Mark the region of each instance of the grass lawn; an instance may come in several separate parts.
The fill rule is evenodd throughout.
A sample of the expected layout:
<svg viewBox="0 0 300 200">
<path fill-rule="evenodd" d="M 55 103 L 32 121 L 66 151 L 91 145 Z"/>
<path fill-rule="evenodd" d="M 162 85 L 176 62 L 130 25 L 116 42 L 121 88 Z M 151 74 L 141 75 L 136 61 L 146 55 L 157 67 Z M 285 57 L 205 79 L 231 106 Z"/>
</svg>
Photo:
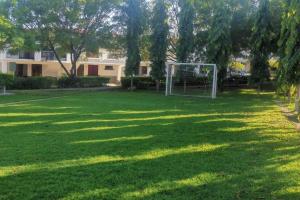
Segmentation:
<svg viewBox="0 0 300 200">
<path fill-rule="evenodd" d="M 165 97 L 159 94 L 142 92 L 116 92 L 40 93 L 22 93 L 12 96 L 0 97 L 0 199 L 20 200 L 25 199 L 85 199 L 121 199 L 190 200 L 247 199 L 251 200 L 272 199 L 300 199 L 300 134 L 295 131 L 292 124 L 287 121 L 273 101 L 273 93 L 258 94 L 251 91 L 245 91 L 225 94 L 217 100 L 179 97 Z"/>
</svg>

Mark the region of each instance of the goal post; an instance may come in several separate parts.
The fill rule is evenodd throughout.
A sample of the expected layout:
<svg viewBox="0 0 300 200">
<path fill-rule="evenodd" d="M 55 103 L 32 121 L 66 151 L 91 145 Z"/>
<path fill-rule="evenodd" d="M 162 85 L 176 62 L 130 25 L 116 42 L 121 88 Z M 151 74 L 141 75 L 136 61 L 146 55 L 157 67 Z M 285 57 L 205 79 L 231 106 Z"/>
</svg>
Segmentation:
<svg viewBox="0 0 300 200">
<path fill-rule="evenodd" d="M 166 90 L 165 92 L 166 96 L 175 95 L 187 96 L 204 97 L 215 99 L 217 95 L 217 81 L 218 73 L 216 64 L 196 63 L 186 63 L 166 62 Z"/>
</svg>

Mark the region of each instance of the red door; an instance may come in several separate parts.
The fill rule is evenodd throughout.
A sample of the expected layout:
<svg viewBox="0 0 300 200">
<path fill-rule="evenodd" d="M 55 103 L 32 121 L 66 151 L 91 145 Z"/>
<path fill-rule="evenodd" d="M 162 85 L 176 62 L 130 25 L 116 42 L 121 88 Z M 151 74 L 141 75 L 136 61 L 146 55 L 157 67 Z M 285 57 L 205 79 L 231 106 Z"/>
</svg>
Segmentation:
<svg viewBox="0 0 300 200">
<path fill-rule="evenodd" d="M 88 68 L 88 76 L 98 76 L 98 65 L 89 65 Z"/>
</svg>

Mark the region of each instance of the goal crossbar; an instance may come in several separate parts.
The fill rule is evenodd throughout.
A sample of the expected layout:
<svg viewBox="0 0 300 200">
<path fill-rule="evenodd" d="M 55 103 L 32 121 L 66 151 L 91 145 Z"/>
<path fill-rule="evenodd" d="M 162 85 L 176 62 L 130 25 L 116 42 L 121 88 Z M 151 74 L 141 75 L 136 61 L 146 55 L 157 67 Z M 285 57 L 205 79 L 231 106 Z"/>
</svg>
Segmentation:
<svg viewBox="0 0 300 200">
<path fill-rule="evenodd" d="M 199 68 L 202 66 L 204 66 L 211 67 L 213 71 L 213 79 L 211 93 L 211 98 L 214 99 L 217 97 L 217 79 L 218 73 L 217 66 L 216 64 L 204 63 L 182 63 L 170 62 L 166 62 L 166 89 L 165 94 L 166 96 L 175 95 L 172 91 L 173 80 L 174 66 L 182 66 L 180 65 L 189 66 L 194 66 Z M 209 96 L 195 95 L 180 95 L 182 96 L 186 96 L 203 97 L 207 97 Z"/>
</svg>

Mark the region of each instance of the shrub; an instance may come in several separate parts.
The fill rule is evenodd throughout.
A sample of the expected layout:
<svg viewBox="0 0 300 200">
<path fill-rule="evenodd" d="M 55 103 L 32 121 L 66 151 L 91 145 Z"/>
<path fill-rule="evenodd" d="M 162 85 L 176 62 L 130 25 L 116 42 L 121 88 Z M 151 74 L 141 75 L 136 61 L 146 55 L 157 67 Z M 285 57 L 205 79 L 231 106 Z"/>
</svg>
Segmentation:
<svg viewBox="0 0 300 200">
<path fill-rule="evenodd" d="M 58 81 L 58 87 L 61 88 L 86 88 L 101 87 L 108 83 L 109 82 L 109 78 L 101 77 L 78 77 L 74 78 L 66 77 L 61 77 Z"/>
<path fill-rule="evenodd" d="M 15 77 L 11 86 L 12 89 L 50 89 L 57 86 L 57 79 L 53 77 Z"/>
<path fill-rule="evenodd" d="M 233 76 L 226 78 L 224 81 L 224 85 L 227 87 L 237 87 L 245 85 L 248 85 L 249 81 L 249 76 Z"/>
<path fill-rule="evenodd" d="M 8 74 L 4 74 L 0 73 L 0 87 L 5 87 L 3 86 L 10 87 L 12 85 L 13 81 L 13 75 Z"/>
<path fill-rule="evenodd" d="M 156 86 L 155 81 L 150 77 L 134 77 L 133 80 L 133 85 L 138 89 L 148 89 Z M 129 77 L 124 77 L 123 79 L 122 77 L 121 83 L 123 88 L 127 89 L 131 87 L 131 78 Z"/>
</svg>

